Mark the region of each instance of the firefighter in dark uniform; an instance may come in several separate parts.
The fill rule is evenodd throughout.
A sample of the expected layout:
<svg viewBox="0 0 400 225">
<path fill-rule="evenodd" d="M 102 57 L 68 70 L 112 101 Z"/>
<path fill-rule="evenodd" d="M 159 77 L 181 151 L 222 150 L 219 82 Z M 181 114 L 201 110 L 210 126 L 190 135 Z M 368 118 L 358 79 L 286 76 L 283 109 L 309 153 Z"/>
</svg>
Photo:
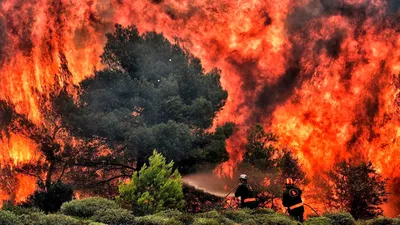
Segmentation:
<svg viewBox="0 0 400 225">
<path fill-rule="evenodd" d="M 285 182 L 286 186 L 286 188 L 283 194 L 282 198 L 282 202 L 283 206 L 287 208 L 289 215 L 299 222 L 303 222 L 304 207 L 303 204 L 301 196 L 302 192 L 300 189 L 293 184 L 293 180 L 291 178 L 287 178 Z"/>
<path fill-rule="evenodd" d="M 247 175 L 243 174 L 241 174 L 239 178 L 240 182 L 239 186 L 238 187 L 235 192 L 235 197 L 241 197 L 241 201 L 240 208 L 248 208 L 253 209 L 257 208 L 258 204 L 258 202 L 256 194 L 253 190 L 251 186 L 247 183 Z"/>
</svg>

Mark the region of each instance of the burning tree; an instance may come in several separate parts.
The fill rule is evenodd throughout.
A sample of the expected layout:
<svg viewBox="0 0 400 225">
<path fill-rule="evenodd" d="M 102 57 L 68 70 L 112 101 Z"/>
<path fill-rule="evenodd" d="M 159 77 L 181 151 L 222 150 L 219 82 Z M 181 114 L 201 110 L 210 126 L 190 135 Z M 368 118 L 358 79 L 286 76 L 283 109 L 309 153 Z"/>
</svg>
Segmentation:
<svg viewBox="0 0 400 225">
<path fill-rule="evenodd" d="M 383 203 L 387 202 L 387 194 L 386 189 L 387 179 L 383 179 L 373 166 L 371 162 L 365 162 L 357 163 L 350 161 L 342 161 L 344 162 L 337 163 L 331 171 L 327 172 L 327 178 L 323 180 L 323 188 L 318 192 L 323 194 L 321 200 L 327 204 L 331 208 L 339 210 L 344 210 L 349 212 L 357 219 L 367 219 L 382 215 L 383 212 L 381 207 Z"/>
</svg>

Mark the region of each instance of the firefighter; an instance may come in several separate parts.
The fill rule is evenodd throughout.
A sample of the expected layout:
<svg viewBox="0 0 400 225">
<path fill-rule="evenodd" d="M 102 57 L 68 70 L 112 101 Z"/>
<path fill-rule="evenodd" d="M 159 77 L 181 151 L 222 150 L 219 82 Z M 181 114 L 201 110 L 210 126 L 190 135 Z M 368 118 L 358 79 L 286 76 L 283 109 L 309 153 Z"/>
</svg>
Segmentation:
<svg viewBox="0 0 400 225">
<path fill-rule="evenodd" d="M 235 192 L 235 197 L 241 197 L 241 201 L 240 208 L 248 208 L 253 209 L 257 208 L 258 204 L 258 202 L 256 194 L 253 190 L 251 186 L 247 183 L 247 175 L 243 174 L 241 174 L 239 178 L 240 182 Z"/>
<path fill-rule="evenodd" d="M 301 196 L 302 192 L 299 188 L 295 186 L 292 179 L 291 178 L 287 178 L 285 182 L 286 188 L 283 194 L 282 198 L 282 202 L 283 206 L 287 208 L 289 215 L 299 222 L 303 222 L 304 207 L 303 204 Z"/>
</svg>

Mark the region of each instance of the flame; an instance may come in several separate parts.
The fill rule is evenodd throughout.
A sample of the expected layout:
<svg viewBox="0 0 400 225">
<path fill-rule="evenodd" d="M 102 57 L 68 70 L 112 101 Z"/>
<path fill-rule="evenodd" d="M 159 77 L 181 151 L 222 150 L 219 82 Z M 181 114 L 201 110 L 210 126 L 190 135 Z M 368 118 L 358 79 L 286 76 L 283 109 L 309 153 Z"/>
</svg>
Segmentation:
<svg viewBox="0 0 400 225">
<path fill-rule="evenodd" d="M 4 138 L 4 134 L 2 140 L 0 140 L 0 145 L 2 148 L 0 157 L 0 161 L 2 166 L 7 165 L 5 164 L 10 163 L 15 166 L 26 163 L 38 161 L 40 157 L 39 151 L 38 153 L 37 149 L 37 145 L 31 140 L 23 136 L 15 134 L 11 134 L 8 139 Z"/>
<path fill-rule="evenodd" d="M 222 69 L 221 84 L 229 93 L 227 102 L 214 121 L 214 127 L 229 121 L 238 124 L 238 131 L 226 142 L 231 159 L 218 168 L 221 173 L 231 176 L 236 163 L 242 159 L 247 129 L 256 123 L 262 123 L 265 128 L 279 135 L 280 144 L 290 146 L 300 159 L 307 173 L 311 175 L 331 168 L 334 163 L 347 158 L 371 160 L 384 176 L 393 179 L 400 177 L 399 134 L 400 79 L 396 76 L 400 73 L 400 40 L 396 18 L 387 9 L 386 0 L 339 0 L 335 1 L 301 0 L 297 1 L 283 0 L 213 1 L 191 0 L 130 1 L 126 0 L 36 0 L 4 0 L 0 5 L 0 30 L 6 30 L 0 34 L 0 97 L 14 104 L 18 113 L 27 115 L 30 120 L 39 125 L 46 125 L 46 118 L 40 110 L 45 107 L 38 100 L 39 95 L 50 95 L 53 85 L 78 84 L 83 79 L 91 75 L 94 69 L 102 67 L 99 59 L 105 40 L 104 34 L 112 29 L 114 23 L 125 25 L 135 24 L 140 32 L 151 31 L 162 32 L 170 41 L 177 40 L 195 56 L 199 57 L 207 70 L 217 67 Z M 23 163 L 28 160 L 33 148 L 14 148 L 8 146 L 22 146 L 15 136 L 13 140 L 2 140 L 3 154 L 11 162 Z"/>
</svg>

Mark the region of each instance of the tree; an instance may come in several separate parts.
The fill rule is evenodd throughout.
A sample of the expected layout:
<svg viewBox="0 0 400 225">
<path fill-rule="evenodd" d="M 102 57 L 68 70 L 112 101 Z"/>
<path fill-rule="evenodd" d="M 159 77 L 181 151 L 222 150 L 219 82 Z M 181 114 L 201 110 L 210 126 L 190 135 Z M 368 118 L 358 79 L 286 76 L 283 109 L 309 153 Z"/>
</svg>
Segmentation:
<svg viewBox="0 0 400 225">
<path fill-rule="evenodd" d="M 119 198 L 122 203 L 131 205 L 135 214 L 150 214 L 167 209 L 178 209 L 184 206 L 181 176 L 177 170 L 173 170 L 174 163 L 172 161 L 167 164 L 165 158 L 154 150 L 152 155 L 149 159 L 149 165 L 144 165 L 139 172 L 134 173 L 130 182 L 126 184 L 121 184 L 119 187 L 120 196 Z"/>
<path fill-rule="evenodd" d="M 269 206 L 274 209 L 278 209 L 275 200 L 276 199 L 281 197 L 283 192 L 283 186 L 285 179 L 289 177 L 293 179 L 297 185 L 305 185 L 307 182 L 306 175 L 301 168 L 298 160 L 289 149 L 280 149 L 275 146 L 278 139 L 276 135 L 271 132 L 266 132 L 261 125 L 257 124 L 249 133 L 247 138 L 246 151 L 242 161 L 238 167 L 238 172 L 248 174 L 252 184 L 255 188 L 260 191 L 265 200 L 264 204 Z"/>
<path fill-rule="evenodd" d="M 73 99 L 66 97 L 61 97 L 56 101 L 54 107 L 62 117 L 63 125 L 69 128 L 72 134 L 82 138 L 97 139 L 102 139 L 112 150 L 113 155 L 119 155 L 120 163 L 126 165 L 130 162 L 135 162 L 135 169 L 139 170 L 151 154 L 153 149 L 157 149 L 169 160 L 174 160 L 176 166 L 184 173 L 190 172 L 195 166 L 203 163 L 212 156 L 213 163 L 219 163 L 229 159 L 225 147 L 225 141 L 231 134 L 231 124 L 217 128 L 215 133 L 208 131 L 217 112 L 224 104 L 228 93 L 221 88 L 219 71 L 215 69 L 206 74 L 199 60 L 190 55 L 177 44 L 172 44 L 160 34 L 152 32 L 140 35 L 135 27 L 131 26 L 126 28 L 117 25 L 115 31 L 107 36 L 107 41 L 101 61 L 108 67 L 102 71 L 97 72 L 94 77 L 84 80 L 81 84 L 82 92 L 79 99 L 78 106 L 73 104 Z"/>
<path fill-rule="evenodd" d="M 333 169 L 326 174 L 324 195 L 325 203 L 336 209 L 348 211 L 355 219 L 367 219 L 382 215 L 383 210 L 379 207 L 384 203 L 387 202 L 387 195 L 386 188 L 387 180 L 383 179 L 381 175 L 377 173 L 371 162 L 367 162 L 355 163 L 351 161 L 344 161 L 336 164 Z"/>
</svg>

